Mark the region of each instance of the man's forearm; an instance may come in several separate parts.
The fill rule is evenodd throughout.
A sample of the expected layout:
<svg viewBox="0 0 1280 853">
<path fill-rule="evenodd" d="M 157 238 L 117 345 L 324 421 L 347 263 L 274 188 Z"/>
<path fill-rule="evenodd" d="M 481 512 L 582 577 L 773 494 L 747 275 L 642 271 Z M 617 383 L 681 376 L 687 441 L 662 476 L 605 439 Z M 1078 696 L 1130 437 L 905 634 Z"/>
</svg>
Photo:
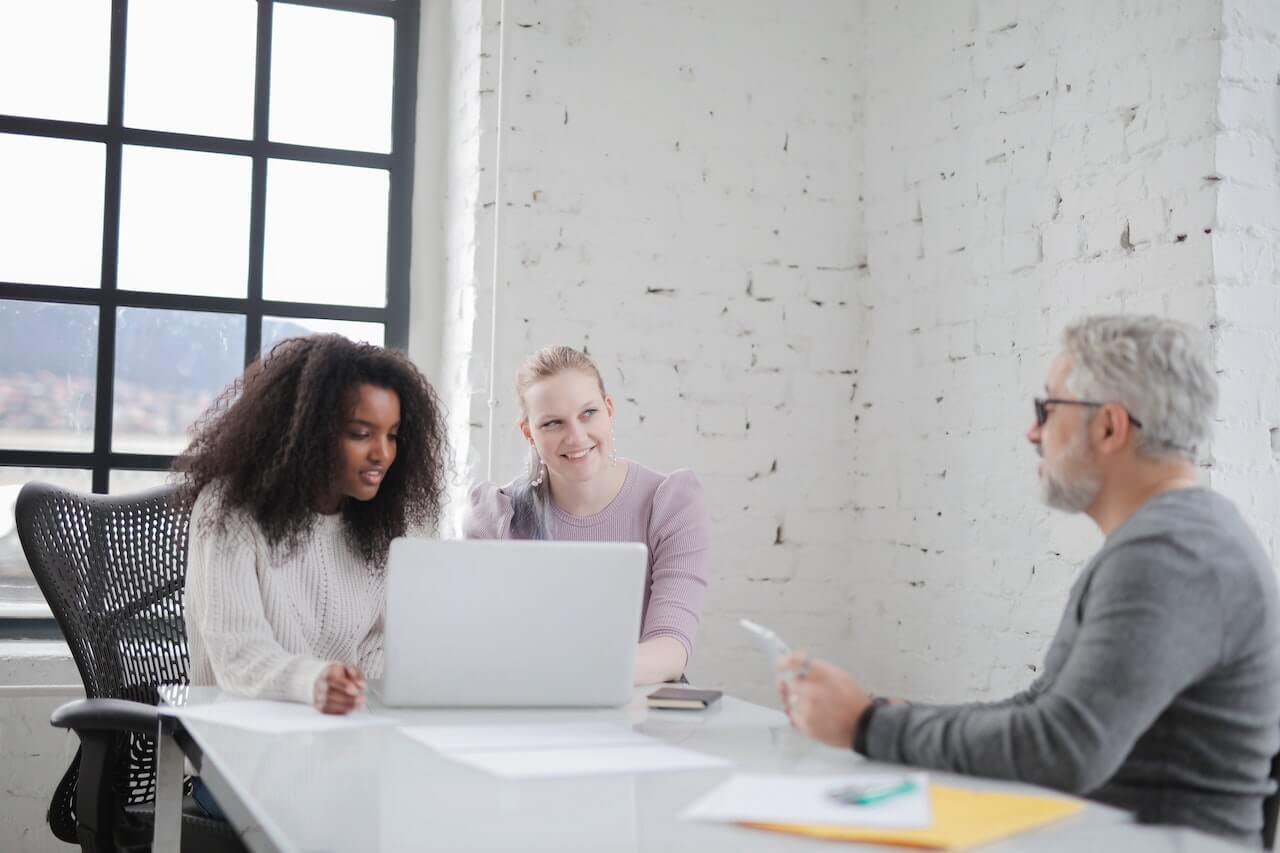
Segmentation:
<svg viewBox="0 0 1280 853">
<path fill-rule="evenodd" d="M 863 740 L 865 754 L 870 758 L 992 778 L 1016 779 L 1079 794 L 1093 789 L 1109 776 L 1124 753 L 1115 751 L 1104 728 L 1069 701 L 1018 702 L 1016 697 L 1009 701 L 984 705 L 940 706 L 891 705 L 878 708 L 869 721 Z"/>
</svg>

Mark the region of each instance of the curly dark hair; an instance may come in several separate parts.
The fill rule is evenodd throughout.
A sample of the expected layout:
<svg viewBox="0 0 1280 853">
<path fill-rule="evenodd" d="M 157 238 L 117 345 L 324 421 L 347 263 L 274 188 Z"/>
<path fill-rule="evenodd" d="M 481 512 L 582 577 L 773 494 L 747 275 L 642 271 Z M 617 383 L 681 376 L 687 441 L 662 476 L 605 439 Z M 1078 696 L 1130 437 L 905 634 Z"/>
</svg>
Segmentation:
<svg viewBox="0 0 1280 853">
<path fill-rule="evenodd" d="M 317 498 L 329 492 L 338 474 L 338 451 L 340 436 L 360 383 L 396 391 L 401 410 L 396 457 L 374 498 L 366 502 L 346 498 L 341 505 L 345 530 L 354 548 L 373 565 L 384 566 L 391 541 L 411 528 L 438 521 L 445 489 L 449 455 L 444 409 L 432 387 L 412 363 L 399 352 L 328 334 L 284 340 L 225 389 L 196 423 L 194 439 L 173 466 L 184 477 L 178 498 L 190 505 L 204 488 L 218 481 L 221 498 L 214 515 L 223 523 L 232 511 L 244 510 L 257 522 L 270 545 L 291 552 L 299 546 L 316 522 L 313 507 Z"/>
</svg>

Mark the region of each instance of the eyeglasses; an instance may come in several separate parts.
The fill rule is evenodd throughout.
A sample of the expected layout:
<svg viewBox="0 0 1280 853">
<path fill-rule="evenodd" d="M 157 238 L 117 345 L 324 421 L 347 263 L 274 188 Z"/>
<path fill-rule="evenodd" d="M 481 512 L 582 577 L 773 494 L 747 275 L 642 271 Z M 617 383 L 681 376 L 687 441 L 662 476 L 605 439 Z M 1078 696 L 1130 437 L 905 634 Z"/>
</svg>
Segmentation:
<svg viewBox="0 0 1280 853">
<path fill-rule="evenodd" d="M 1044 426 L 1051 412 L 1048 405 L 1076 405 L 1094 408 L 1099 408 L 1106 404 L 1100 402 L 1076 400 L 1035 398 L 1034 402 L 1036 421 L 1039 428 Z M 1130 422 L 1135 428 L 1142 428 L 1142 423 L 1125 410 Z"/>
</svg>

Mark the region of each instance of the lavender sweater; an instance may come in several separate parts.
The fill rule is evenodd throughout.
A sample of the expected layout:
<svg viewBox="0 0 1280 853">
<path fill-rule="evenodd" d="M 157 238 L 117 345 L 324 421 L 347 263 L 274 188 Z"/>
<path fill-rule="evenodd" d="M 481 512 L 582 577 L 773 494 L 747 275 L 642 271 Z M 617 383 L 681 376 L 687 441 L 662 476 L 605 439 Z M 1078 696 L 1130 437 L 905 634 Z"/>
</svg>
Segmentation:
<svg viewBox="0 0 1280 853">
<path fill-rule="evenodd" d="M 553 506 L 556 539 L 572 541 L 639 542 L 648 546 L 648 565 L 640 642 L 665 636 L 677 639 L 692 658 L 693 643 L 699 623 L 707 585 L 709 540 L 709 520 L 704 507 L 702 485 L 692 472 L 682 469 L 665 476 L 630 461 L 623 486 L 612 502 L 597 514 L 585 517 L 573 516 Z M 475 539 L 511 538 L 512 503 L 504 488 L 487 482 L 476 485 L 470 492 L 470 506 L 464 522 L 464 537 Z"/>
</svg>

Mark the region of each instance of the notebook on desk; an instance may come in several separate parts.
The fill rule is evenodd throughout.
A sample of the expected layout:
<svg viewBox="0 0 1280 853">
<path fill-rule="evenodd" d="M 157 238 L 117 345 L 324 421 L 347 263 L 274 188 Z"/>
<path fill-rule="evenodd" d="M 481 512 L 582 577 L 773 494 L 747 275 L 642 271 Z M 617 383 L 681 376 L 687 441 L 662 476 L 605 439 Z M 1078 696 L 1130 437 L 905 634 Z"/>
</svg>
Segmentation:
<svg viewBox="0 0 1280 853">
<path fill-rule="evenodd" d="M 470 540 L 452 541 L 403 538 L 393 541 L 389 555 L 383 677 L 375 692 L 384 705 L 403 707 L 616 707 L 630 702 L 647 564 L 647 550 L 644 544 Z"/>
<path fill-rule="evenodd" d="M 647 695 L 646 701 L 649 708 L 669 710 L 705 710 L 721 698 L 723 692 L 718 690 L 698 689 L 685 686 L 673 685 L 662 687 Z"/>
</svg>

